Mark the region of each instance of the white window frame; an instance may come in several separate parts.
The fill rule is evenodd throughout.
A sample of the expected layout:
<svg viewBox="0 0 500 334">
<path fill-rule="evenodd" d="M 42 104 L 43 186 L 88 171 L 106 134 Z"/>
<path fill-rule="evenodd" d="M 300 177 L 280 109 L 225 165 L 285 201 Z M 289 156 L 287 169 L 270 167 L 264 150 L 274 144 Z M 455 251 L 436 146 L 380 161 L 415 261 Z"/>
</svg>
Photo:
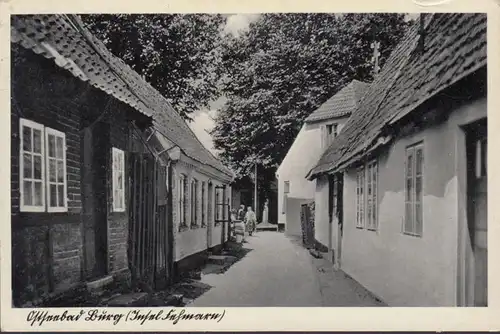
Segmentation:
<svg viewBox="0 0 500 334">
<path fill-rule="evenodd" d="M 66 159 L 66 138 L 63 132 L 46 127 L 45 130 L 45 169 L 47 174 L 46 179 L 46 194 L 47 212 L 67 212 L 68 208 L 67 203 L 67 182 Z M 63 140 L 63 181 L 63 205 L 61 208 L 60 206 L 52 207 L 50 204 L 50 187 L 51 183 L 49 175 L 50 171 L 50 161 L 51 157 L 48 156 L 49 152 L 49 136 L 51 135 L 57 138 L 57 137 L 61 137 Z M 61 184 L 57 180 L 56 176 L 56 192 Z M 54 147 L 57 149 L 57 139 Z M 57 169 L 57 163 L 56 165 L 56 171 Z"/>
<path fill-rule="evenodd" d="M 377 160 L 373 160 L 356 169 L 356 204 L 355 208 L 356 212 L 356 228 L 365 229 L 372 231 L 378 230 L 378 219 L 379 215 L 378 198 L 378 164 Z M 371 187 L 371 194 L 368 194 L 368 188 Z M 374 218 L 373 212 L 374 208 L 376 213 Z M 377 176 L 374 181 L 373 175 Z M 360 189 L 362 189 L 362 194 L 360 194 Z"/>
<path fill-rule="evenodd" d="M 45 128 L 43 125 L 26 119 L 20 118 L 20 122 L 19 131 L 20 135 L 19 158 L 19 181 L 20 203 L 20 212 L 46 212 L 46 196 L 45 192 L 46 186 L 45 179 Z M 31 133 L 33 133 L 33 129 L 40 130 L 41 134 L 41 176 L 42 190 L 41 188 L 42 204 L 40 205 L 24 205 L 24 160 L 23 139 L 24 141 L 23 127 L 28 127 L 32 129 Z M 31 141 L 32 147 L 34 143 L 32 135 Z M 33 158 L 33 151 L 29 152 L 30 153 Z"/>
<path fill-rule="evenodd" d="M 187 198 L 186 193 L 187 176 L 183 174 L 180 174 L 179 179 L 179 226 L 182 227 L 187 226 L 186 217 L 186 211 L 187 207 L 186 202 Z"/>
<path fill-rule="evenodd" d="M 112 146 L 112 158 L 111 162 L 112 168 L 112 206 L 113 212 L 126 212 L 125 186 L 125 152 L 122 150 Z M 115 196 L 115 190 L 122 191 L 121 198 L 123 202 L 119 208 L 117 201 L 118 200 Z M 121 172 L 123 174 L 121 182 L 121 189 L 117 189 L 118 183 L 118 172 Z M 115 166 L 115 157 L 121 156 L 121 166 Z"/>
<path fill-rule="evenodd" d="M 366 192 L 365 177 L 365 167 L 364 165 L 356 169 L 356 228 L 365 228 L 365 196 Z M 362 194 L 361 190 L 362 188 Z"/>
<path fill-rule="evenodd" d="M 404 234 L 417 237 L 423 237 L 424 218 L 423 214 L 424 182 L 424 171 L 425 157 L 424 142 L 419 142 L 417 143 L 406 147 L 405 152 L 404 186 L 404 204 L 405 202 L 404 216 L 402 230 Z M 420 201 L 417 201 L 416 196 L 417 192 L 416 188 L 417 172 L 417 150 L 420 149 L 422 153 L 421 166 L 421 172 L 419 176 L 421 179 L 421 197 Z M 412 176 L 411 174 L 412 189 L 410 201 L 407 200 L 408 184 L 407 186 L 408 174 L 408 160 L 409 152 L 413 153 L 412 166 Z M 416 214 L 417 202 L 420 206 L 421 216 L 421 231 L 418 230 L 416 218 Z M 411 230 L 407 230 L 407 215 L 406 207 L 409 203 L 411 207 Z"/>
<path fill-rule="evenodd" d="M 367 199 L 366 202 L 366 215 L 367 229 L 376 231 L 378 228 L 378 169 L 378 165 L 376 159 L 367 164 L 366 169 L 367 174 L 366 181 L 367 181 L 366 194 Z M 371 189 L 371 195 L 368 194 L 368 187 L 372 188 Z M 373 214 L 374 210 L 376 214 Z M 373 178 L 375 174 L 375 179 Z"/>
</svg>

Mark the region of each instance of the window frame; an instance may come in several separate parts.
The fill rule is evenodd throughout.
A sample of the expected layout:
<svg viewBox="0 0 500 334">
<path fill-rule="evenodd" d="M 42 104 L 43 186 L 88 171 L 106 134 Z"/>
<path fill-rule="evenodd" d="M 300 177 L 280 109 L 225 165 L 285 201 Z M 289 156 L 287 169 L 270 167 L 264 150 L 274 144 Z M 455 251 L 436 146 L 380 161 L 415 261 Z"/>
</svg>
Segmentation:
<svg viewBox="0 0 500 334">
<path fill-rule="evenodd" d="M 60 131 L 50 128 L 46 127 L 45 130 L 45 160 L 46 164 L 45 168 L 47 176 L 46 178 L 46 198 L 47 212 L 67 212 L 68 208 L 67 201 L 67 181 L 66 158 L 66 137 L 64 133 Z M 49 138 L 50 134 L 56 137 L 62 137 L 63 141 L 63 153 L 63 178 L 63 207 L 58 206 L 54 207 L 50 206 L 50 189 L 51 183 L 50 178 L 48 175 L 50 172 L 50 161 L 51 157 L 49 157 Z M 56 190 L 57 192 L 60 185 L 56 178 Z M 57 151 L 57 142 L 56 140 L 55 148 Z M 55 157 L 56 161 L 61 159 Z M 57 163 L 56 165 L 56 171 L 57 169 Z"/>
<path fill-rule="evenodd" d="M 191 187 L 190 192 L 191 196 L 190 200 L 191 216 L 191 222 L 190 226 L 193 227 L 199 226 L 198 221 L 198 211 L 199 207 L 198 194 L 198 180 L 194 178 L 191 181 Z"/>
<path fill-rule="evenodd" d="M 186 202 L 187 198 L 186 190 L 187 186 L 187 176 L 183 174 L 180 174 L 179 179 L 179 227 L 187 227 L 186 216 L 187 206 Z"/>
<path fill-rule="evenodd" d="M 19 145 L 19 208 L 20 212 L 47 212 L 46 188 L 47 190 L 46 181 L 45 150 L 45 126 L 41 124 L 24 118 L 19 118 L 19 136 L 20 140 Z M 31 129 L 31 141 L 32 149 L 34 144 L 33 135 L 33 129 L 38 129 L 41 133 L 41 151 L 40 155 L 41 159 L 41 179 L 42 186 L 41 191 L 42 201 L 42 205 L 28 205 L 24 204 L 24 153 L 29 151 L 24 151 L 23 146 L 24 135 L 23 131 L 23 127 L 27 127 Z M 29 152 L 32 158 L 34 154 L 33 150 Z M 35 182 L 33 178 L 31 178 L 31 182 Z"/>
<path fill-rule="evenodd" d="M 112 157 L 111 161 L 112 179 L 112 208 L 113 212 L 126 212 L 125 185 L 125 151 L 115 147 L 112 147 Z M 117 204 L 115 196 L 115 190 L 122 190 L 122 195 L 123 207 L 116 207 Z M 122 161 L 121 169 L 115 169 L 114 157 L 116 153 L 119 157 L 121 154 L 121 163 Z M 119 172 L 123 173 L 121 184 L 121 189 L 117 189 L 118 183 L 118 174 L 114 173 Z"/>
<path fill-rule="evenodd" d="M 423 217 L 424 181 L 424 173 L 425 149 L 423 140 L 405 147 L 404 188 L 404 201 L 405 205 L 402 232 L 403 234 L 416 237 L 423 237 L 424 215 Z M 408 185 L 409 169 L 408 163 L 409 151 L 412 155 L 411 178 L 411 184 L 412 188 L 410 201 L 408 198 Z M 407 208 L 408 203 L 411 208 L 411 230 L 407 230 L 407 219 L 408 221 Z M 417 174 L 417 150 L 421 150 L 422 153 L 420 161 L 421 165 L 420 168 L 420 174 Z M 418 226 L 416 216 L 417 218 L 417 204 L 420 204 L 420 217 L 421 219 L 420 226 Z M 417 178 L 420 177 L 420 200 L 417 200 Z"/>
<path fill-rule="evenodd" d="M 284 181 L 284 187 L 283 192 L 284 194 L 288 194 L 290 191 L 290 181 L 286 180 L 288 181 Z"/>
<path fill-rule="evenodd" d="M 364 196 L 365 198 L 366 189 L 364 179 L 365 181 L 365 165 L 356 168 L 356 207 L 356 228 L 362 229 L 366 227 L 365 222 L 366 224 L 364 217 L 365 211 L 364 204 L 365 206 Z"/>
<path fill-rule="evenodd" d="M 366 164 L 366 172 L 369 174 L 370 178 L 366 177 L 367 185 L 366 189 L 371 188 L 371 194 L 370 196 L 367 190 L 366 194 L 367 198 L 366 203 L 367 207 L 366 214 L 367 229 L 373 231 L 378 231 L 378 165 L 377 160 L 373 160 Z M 376 178 L 373 178 L 375 174 Z M 375 210 L 375 215 L 373 213 Z"/>
</svg>

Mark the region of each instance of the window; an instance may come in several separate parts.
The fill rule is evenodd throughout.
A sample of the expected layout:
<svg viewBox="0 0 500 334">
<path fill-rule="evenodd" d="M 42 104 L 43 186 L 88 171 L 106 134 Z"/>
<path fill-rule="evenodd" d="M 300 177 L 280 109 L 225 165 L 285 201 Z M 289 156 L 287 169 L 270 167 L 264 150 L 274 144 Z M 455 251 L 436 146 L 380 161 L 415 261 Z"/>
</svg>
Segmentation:
<svg viewBox="0 0 500 334">
<path fill-rule="evenodd" d="M 284 194 L 288 194 L 290 191 L 290 181 L 284 181 Z"/>
<path fill-rule="evenodd" d="M 202 182 L 201 189 L 201 201 L 202 219 L 201 224 L 203 227 L 206 226 L 206 211 L 205 213 L 206 207 L 206 201 L 205 196 L 206 196 L 205 192 L 206 184 L 205 182 Z"/>
<path fill-rule="evenodd" d="M 197 226 L 198 224 L 198 208 L 199 210 L 198 204 L 199 206 L 198 197 L 198 181 L 194 178 L 191 183 L 191 226 Z"/>
<path fill-rule="evenodd" d="M 327 133 L 327 146 L 329 145 L 338 134 L 338 124 L 334 123 L 335 124 L 330 124 L 326 125 Z"/>
<path fill-rule="evenodd" d="M 59 131 L 25 119 L 20 119 L 20 210 L 27 212 L 63 212 L 67 211 L 67 189 L 66 166 L 66 141 L 65 134 Z"/>
<path fill-rule="evenodd" d="M 376 230 L 378 226 L 378 222 L 377 193 L 377 163 L 374 161 L 367 165 L 366 172 L 367 170 L 367 190 L 366 194 L 367 198 L 367 215 L 366 220 L 367 224 L 367 228 L 372 230 Z"/>
<path fill-rule="evenodd" d="M 421 236 L 423 228 L 423 158 L 423 144 L 421 143 L 407 148 L 406 151 L 405 174 L 405 208 L 404 233 L 412 235 Z"/>
<path fill-rule="evenodd" d="M 112 183 L 113 205 L 113 212 L 125 212 L 125 189 L 124 185 L 125 179 L 124 172 L 125 168 L 124 155 L 124 151 L 113 147 L 112 150 Z"/>
<path fill-rule="evenodd" d="M 45 191 L 44 148 L 44 127 L 40 124 L 23 119 L 20 122 L 20 205 L 21 211 L 37 212 L 41 212 L 45 211 Z"/>
<path fill-rule="evenodd" d="M 361 228 L 365 228 L 372 230 L 376 230 L 378 227 L 378 213 L 377 190 L 377 176 L 378 170 L 376 161 L 373 161 L 358 169 L 356 177 L 356 227 Z"/>
<path fill-rule="evenodd" d="M 364 228 L 364 192 L 365 186 L 364 181 L 365 173 L 364 166 L 357 170 L 356 181 L 356 227 L 360 228 Z"/>
<path fill-rule="evenodd" d="M 187 191 L 187 185 L 186 176 L 182 174 L 181 174 L 179 178 L 179 217 L 180 227 L 183 227 L 187 225 L 186 222 L 186 209 L 187 201 L 186 197 Z"/>
</svg>

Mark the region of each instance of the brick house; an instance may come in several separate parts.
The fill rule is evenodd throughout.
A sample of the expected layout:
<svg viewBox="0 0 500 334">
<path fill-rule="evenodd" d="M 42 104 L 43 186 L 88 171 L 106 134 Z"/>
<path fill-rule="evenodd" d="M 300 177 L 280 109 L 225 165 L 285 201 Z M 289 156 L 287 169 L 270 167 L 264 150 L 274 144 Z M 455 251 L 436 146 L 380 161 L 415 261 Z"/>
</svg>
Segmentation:
<svg viewBox="0 0 500 334">
<path fill-rule="evenodd" d="M 214 192 L 213 211 L 217 207 L 224 208 L 225 194 L 215 205 L 215 196 L 221 196 L 219 189 L 230 181 L 230 175 L 215 157 L 209 155 L 179 115 L 169 105 L 165 98 L 122 61 L 111 54 L 101 42 L 88 32 L 77 15 L 24 15 L 12 17 L 11 42 L 11 189 L 12 289 L 14 306 L 43 305 L 60 295 L 82 286 L 89 288 L 102 286 L 114 280 L 153 277 L 153 282 L 170 281 L 174 274 L 174 261 L 183 258 L 176 249 L 192 249 L 191 244 L 177 235 L 181 228 L 174 224 L 178 199 L 174 191 L 181 163 L 189 170 L 193 165 L 204 175 L 197 178 L 206 188 L 199 187 L 199 195 Z M 224 239 L 215 237 L 212 247 L 221 244 Z M 214 226 L 211 231 L 215 235 L 223 228 Z M 216 223 L 225 221 L 223 213 Z M 186 175 L 193 177 L 194 173 L 186 171 Z M 195 222 L 190 222 L 195 232 Z M 201 232 L 203 219 L 199 223 Z"/>
<path fill-rule="evenodd" d="M 324 152 L 318 163 L 308 174 L 310 180 L 326 176 L 333 180 L 329 185 L 329 207 L 338 225 L 331 229 L 335 264 L 391 306 L 486 306 L 488 302 L 487 285 L 487 93 L 486 14 L 438 13 L 422 15 L 395 49 L 339 135 Z M 328 214 L 327 208 L 318 208 Z"/>
</svg>

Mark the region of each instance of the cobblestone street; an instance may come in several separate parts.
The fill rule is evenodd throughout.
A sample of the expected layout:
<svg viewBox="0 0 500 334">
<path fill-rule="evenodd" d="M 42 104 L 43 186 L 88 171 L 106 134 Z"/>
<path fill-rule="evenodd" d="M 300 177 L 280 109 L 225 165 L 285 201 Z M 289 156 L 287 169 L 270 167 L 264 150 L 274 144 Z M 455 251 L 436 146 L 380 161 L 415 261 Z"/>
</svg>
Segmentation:
<svg viewBox="0 0 500 334">
<path fill-rule="evenodd" d="M 361 286 L 340 271 L 334 271 L 331 265 L 326 260 L 313 258 L 308 250 L 302 247 L 299 242 L 286 237 L 284 234 L 275 232 L 260 232 L 255 235 L 247 238 L 244 247 L 250 250 L 246 256 L 222 274 L 211 274 L 203 275 L 201 282 L 213 287 L 188 306 L 209 307 L 255 307 L 332 306 L 381 306 L 382 304 L 375 299 Z"/>
</svg>

